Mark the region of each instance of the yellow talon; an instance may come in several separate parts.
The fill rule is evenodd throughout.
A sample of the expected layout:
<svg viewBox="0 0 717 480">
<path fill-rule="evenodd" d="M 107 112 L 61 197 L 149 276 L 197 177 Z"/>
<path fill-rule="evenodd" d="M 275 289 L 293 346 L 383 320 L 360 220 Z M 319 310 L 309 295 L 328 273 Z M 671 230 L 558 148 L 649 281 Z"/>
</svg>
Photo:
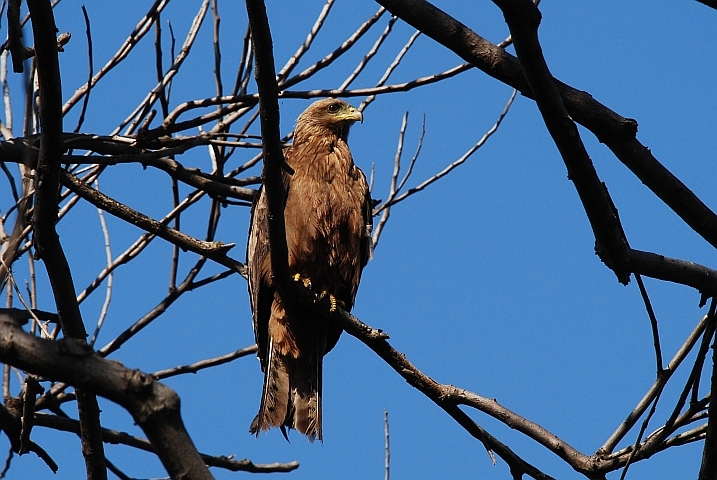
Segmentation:
<svg viewBox="0 0 717 480">
<path fill-rule="evenodd" d="M 302 282 L 305 288 L 311 289 L 312 286 L 311 279 L 307 277 L 302 277 L 300 273 L 295 273 L 292 278 L 296 282 Z"/>
<path fill-rule="evenodd" d="M 320 301 L 324 298 L 328 296 L 329 301 L 330 305 L 330 309 L 329 312 L 332 313 L 336 312 L 339 306 L 343 309 L 345 309 L 345 304 L 343 301 L 339 300 L 329 292 L 325 290 L 319 295 L 318 300 Z"/>
</svg>

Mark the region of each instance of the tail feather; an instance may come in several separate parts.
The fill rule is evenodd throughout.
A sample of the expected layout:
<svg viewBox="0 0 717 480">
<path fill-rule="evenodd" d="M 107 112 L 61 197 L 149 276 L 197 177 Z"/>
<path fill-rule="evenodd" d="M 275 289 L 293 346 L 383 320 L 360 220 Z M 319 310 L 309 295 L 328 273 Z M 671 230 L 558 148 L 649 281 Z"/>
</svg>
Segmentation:
<svg viewBox="0 0 717 480">
<path fill-rule="evenodd" d="M 321 385 L 322 373 L 322 355 L 318 354 L 298 359 L 280 354 L 271 342 L 269 348 L 269 357 L 266 369 L 260 409 L 250 428 L 250 432 L 257 435 L 262 431 L 268 430 L 273 427 L 280 427 L 286 437 L 285 427 L 292 428 L 307 436 L 309 441 L 322 440 Z"/>
<path fill-rule="evenodd" d="M 317 438 L 322 442 L 322 411 L 321 406 L 322 356 L 314 355 L 310 358 L 296 360 L 290 380 L 291 394 L 291 401 L 293 408 L 293 428 L 308 437 L 309 441 L 313 442 Z"/>
<path fill-rule="evenodd" d="M 289 388 L 290 370 L 285 357 L 278 353 L 272 340 L 269 347 L 269 356 L 265 373 L 260 409 L 258 414 L 253 421 L 250 427 L 250 433 L 258 435 L 260 431 L 267 430 L 274 426 L 282 426 L 289 413 Z"/>
</svg>

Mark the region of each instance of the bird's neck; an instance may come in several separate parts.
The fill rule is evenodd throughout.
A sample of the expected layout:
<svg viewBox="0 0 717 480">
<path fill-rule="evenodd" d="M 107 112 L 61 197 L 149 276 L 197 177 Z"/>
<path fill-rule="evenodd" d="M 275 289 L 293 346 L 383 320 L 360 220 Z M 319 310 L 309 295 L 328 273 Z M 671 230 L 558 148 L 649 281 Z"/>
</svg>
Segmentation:
<svg viewBox="0 0 717 480">
<path fill-rule="evenodd" d="M 311 141 L 312 138 L 319 138 L 324 139 L 330 143 L 335 144 L 341 141 L 347 143 L 348 136 L 350 125 L 342 125 L 334 126 L 334 128 L 328 128 L 322 125 L 314 124 L 309 124 L 301 128 L 296 129 L 294 139 L 294 144 Z"/>
</svg>

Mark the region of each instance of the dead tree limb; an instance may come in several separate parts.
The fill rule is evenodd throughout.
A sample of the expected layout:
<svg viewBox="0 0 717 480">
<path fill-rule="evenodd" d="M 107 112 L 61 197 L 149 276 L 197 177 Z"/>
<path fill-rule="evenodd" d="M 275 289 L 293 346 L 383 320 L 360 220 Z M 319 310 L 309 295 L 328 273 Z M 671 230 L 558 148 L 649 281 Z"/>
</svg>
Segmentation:
<svg viewBox="0 0 717 480">
<path fill-rule="evenodd" d="M 60 163 L 64 148 L 62 138 L 62 94 L 56 35 L 57 29 L 49 0 L 27 0 L 33 28 L 40 99 L 40 123 L 41 127 L 40 148 L 35 182 L 36 198 L 33 222 L 36 252 L 45 264 L 54 296 L 63 333 L 67 337 L 85 343 L 87 336 L 77 300 L 71 271 L 55 228 L 57 222 Z M 95 394 L 80 387 L 76 391 L 81 430 L 82 448 L 89 480 L 105 480 L 107 476 L 99 415 L 100 411 Z"/>
<path fill-rule="evenodd" d="M 568 113 L 543 56 L 538 37 L 538 28 L 541 18 L 540 10 L 529 0 L 493 0 L 501 9 L 508 24 L 517 54 L 530 89 L 547 128 L 557 147 L 564 161 L 568 171 L 568 176 L 574 184 L 584 208 L 596 239 L 596 252 L 609 268 L 614 272 L 621 283 L 625 284 L 629 282 L 631 270 L 627 253 L 628 246 L 622 227 L 585 147 L 580 137 L 577 127 Z"/>
<path fill-rule="evenodd" d="M 591 131 L 598 139 L 609 147 L 621 162 L 627 166 L 637 177 L 695 231 L 713 246 L 717 248 L 717 215 L 708 207 L 686 186 L 656 159 L 649 150 L 636 139 L 637 121 L 621 116 L 600 103 L 589 94 L 554 79 L 555 84 L 571 118 Z M 518 59 L 499 47 L 484 39 L 465 25 L 425 0 L 376 0 L 390 12 L 452 51 L 490 76 L 518 90 L 527 98 L 534 98 Z"/>
<path fill-rule="evenodd" d="M 148 438 L 171 478 L 189 478 L 201 480 L 208 480 L 213 478 L 195 447 L 185 428 L 181 417 L 179 397 L 174 391 L 153 379 L 151 375 L 124 367 L 119 362 L 106 360 L 94 353 L 84 340 L 66 338 L 56 341 L 40 339 L 23 331 L 11 317 L 3 315 L 0 319 L 0 361 L 17 367 L 29 372 L 92 391 L 122 406 L 129 412 Z"/>
</svg>

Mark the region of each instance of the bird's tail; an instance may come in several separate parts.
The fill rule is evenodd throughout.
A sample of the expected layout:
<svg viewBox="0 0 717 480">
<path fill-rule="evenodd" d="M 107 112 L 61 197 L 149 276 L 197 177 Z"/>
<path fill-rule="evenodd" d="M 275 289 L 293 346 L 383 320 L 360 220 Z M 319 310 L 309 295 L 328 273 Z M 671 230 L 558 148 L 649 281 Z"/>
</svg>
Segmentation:
<svg viewBox="0 0 717 480">
<path fill-rule="evenodd" d="M 321 407 L 322 355 L 318 354 L 297 358 L 280 354 L 271 341 L 269 348 L 269 356 L 266 368 L 260 410 L 251 425 L 250 432 L 257 435 L 262 431 L 275 427 L 280 427 L 285 437 L 287 436 L 285 427 L 292 428 L 307 436 L 312 443 L 315 439 L 322 441 L 322 411 Z"/>
</svg>

